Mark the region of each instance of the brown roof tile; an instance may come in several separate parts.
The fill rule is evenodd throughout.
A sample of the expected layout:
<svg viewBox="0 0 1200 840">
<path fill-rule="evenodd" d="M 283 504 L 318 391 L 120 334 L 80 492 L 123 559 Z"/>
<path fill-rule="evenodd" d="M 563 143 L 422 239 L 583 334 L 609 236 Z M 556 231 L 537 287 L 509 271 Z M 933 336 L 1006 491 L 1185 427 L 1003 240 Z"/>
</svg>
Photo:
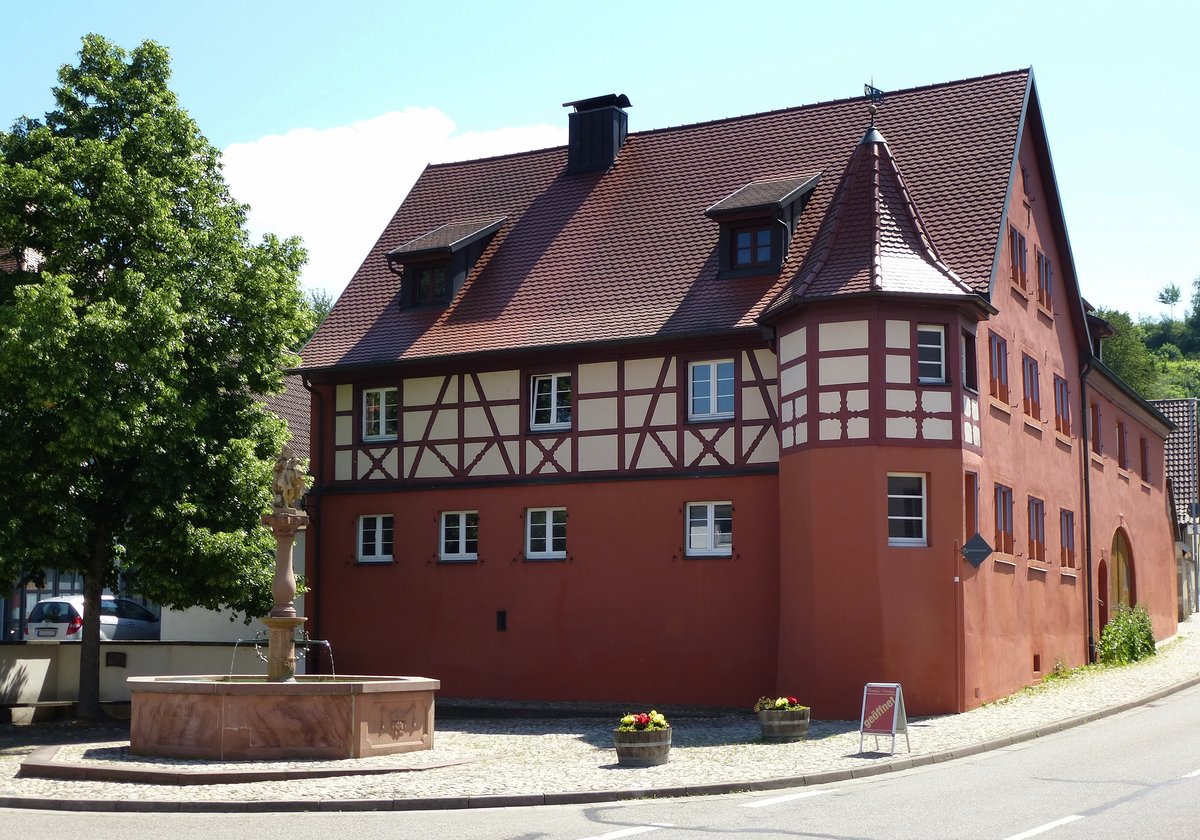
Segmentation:
<svg viewBox="0 0 1200 840">
<path fill-rule="evenodd" d="M 756 181 L 749 183 L 707 209 L 705 213 L 710 217 L 767 207 L 780 207 L 798 198 L 815 187 L 821 173 L 813 173 L 805 176 Z"/>
<path fill-rule="evenodd" d="M 971 297 L 974 291 L 941 262 L 902 178 L 899 167 L 881 133 L 872 126 L 858 144 L 829 203 L 820 228 L 803 261 L 800 271 L 764 312 L 764 317 L 771 317 L 800 300 L 850 294 L 876 292 Z"/>
<path fill-rule="evenodd" d="M 410 255 L 443 251 L 448 252 L 456 250 L 465 245 L 498 228 L 504 220 L 502 217 L 444 224 L 431 231 L 416 238 L 393 250 L 391 254 L 397 256 Z"/>
<path fill-rule="evenodd" d="M 310 454 L 310 394 L 303 385 L 301 376 L 297 375 L 285 376 L 285 390 L 279 394 L 267 398 L 266 405 L 269 410 L 283 418 L 287 424 L 292 436 L 290 444 L 293 454 L 301 458 L 308 458 Z"/>
<path fill-rule="evenodd" d="M 1168 434 L 1165 444 L 1165 458 L 1167 474 L 1173 486 L 1177 518 L 1181 522 L 1187 518 L 1189 503 L 1200 502 L 1200 439 L 1198 435 L 1200 401 L 1193 398 L 1179 399 L 1151 400 L 1151 404 L 1175 424 L 1176 428 Z"/>
<path fill-rule="evenodd" d="M 511 349 L 657 338 L 752 327 L 764 308 L 796 275 L 816 235 L 836 185 L 867 124 L 866 99 L 858 98 L 681 127 L 632 133 L 609 172 L 567 176 L 565 147 L 426 168 L 320 329 L 303 351 L 304 368 L 372 364 Z M 889 93 L 876 118 L 894 156 L 903 164 L 905 184 L 944 263 L 973 288 L 986 296 L 1028 80 L 1028 70 Z M 747 183 L 826 171 L 800 220 L 780 275 L 718 280 L 717 224 L 703 212 Z M 398 308 L 398 278 L 387 269 L 386 253 L 452 220 L 495 218 L 506 217 L 454 300 L 444 310 Z"/>
</svg>

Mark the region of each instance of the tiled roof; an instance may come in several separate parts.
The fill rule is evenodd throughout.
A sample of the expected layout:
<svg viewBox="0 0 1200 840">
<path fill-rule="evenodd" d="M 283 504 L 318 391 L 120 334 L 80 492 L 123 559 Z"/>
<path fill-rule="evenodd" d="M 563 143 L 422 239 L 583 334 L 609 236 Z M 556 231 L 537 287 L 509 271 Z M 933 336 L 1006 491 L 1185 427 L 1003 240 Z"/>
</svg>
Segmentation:
<svg viewBox="0 0 1200 840">
<path fill-rule="evenodd" d="M 820 177 L 820 173 L 812 173 L 798 177 L 754 181 L 740 188 L 705 211 L 706 215 L 713 217 L 767 207 L 779 208 L 801 196 L 806 192 L 814 188 Z"/>
<path fill-rule="evenodd" d="M 442 251 L 452 252 L 499 228 L 504 221 L 503 217 L 459 222 L 447 223 L 400 246 L 389 253 L 396 256 L 413 255 Z"/>
<path fill-rule="evenodd" d="M 285 376 L 285 390 L 281 393 L 268 398 L 266 402 L 267 408 L 285 420 L 292 435 L 290 444 L 293 454 L 301 458 L 308 458 L 310 454 L 310 394 L 304 387 L 299 375 Z"/>
<path fill-rule="evenodd" d="M 425 170 L 302 355 L 304 368 L 373 364 L 514 349 L 675 337 L 754 326 L 765 306 L 793 280 L 809 250 L 839 180 L 868 123 L 867 100 L 857 98 L 713 122 L 630 134 L 613 167 L 607 172 L 567 176 L 565 147 L 479 160 L 430 166 Z M 1029 77 L 1028 70 L 889 93 L 875 120 L 904 171 L 905 184 L 944 263 L 975 290 L 987 294 Z M 718 279 L 717 224 L 703 212 L 747 183 L 826 172 L 801 216 L 780 275 Z M 506 217 L 454 300 L 444 309 L 399 309 L 399 280 L 386 266 L 386 253 L 452 220 Z"/>
<path fill-rule="evenodd" d="M 1173 487 L 1177 518 L 1182 521 L 1187 517 L 1189 503 L 1200 502 L 1200 442 L 1198 438 L 1198 400 L 1194 399 L 1151 400 L 1151 404 L 1175 424 L 1176 428 L 1169 433 L 1165 442 L 1166 470 Z"/>
<path fill-rule="evenodd" d="M 38 252 L 28 249 L 0 248 L 0 272 L 9 273 L 20 271 L 28 271 L 33 272 L 38 270 L 42 263 L 42 257 Z"/>
<path fill-rule="evenodd" d="M 940 261 L 909 194 L 886 141 L 878 130 L 872 126 L 857 146 L 830 201 L 823 221 L 797 275 L 763 314 L 766 318 L 801 300 L 848 294 L 879 292 L 974 297 L 972 289 Z"/>
</svg>

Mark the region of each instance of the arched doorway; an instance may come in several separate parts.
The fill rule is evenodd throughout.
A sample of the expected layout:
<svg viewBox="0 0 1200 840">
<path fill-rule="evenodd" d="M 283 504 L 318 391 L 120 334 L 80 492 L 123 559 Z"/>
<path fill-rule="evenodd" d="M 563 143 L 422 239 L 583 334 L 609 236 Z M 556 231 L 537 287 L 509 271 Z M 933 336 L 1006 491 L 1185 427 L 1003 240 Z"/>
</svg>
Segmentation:
<svg viewBox="0 0 1200 840">
<path fill-rule="evenodd" d="M 1114 534 L 1110 556 L 1107 586 L 1107 612 L 1115 610 L 1118 605 L 1133 607 L 1136 603 L 1136 590 L 1133 559 L 1128 540 L 1123 530 L 1119 529 Z"/>
</svg>

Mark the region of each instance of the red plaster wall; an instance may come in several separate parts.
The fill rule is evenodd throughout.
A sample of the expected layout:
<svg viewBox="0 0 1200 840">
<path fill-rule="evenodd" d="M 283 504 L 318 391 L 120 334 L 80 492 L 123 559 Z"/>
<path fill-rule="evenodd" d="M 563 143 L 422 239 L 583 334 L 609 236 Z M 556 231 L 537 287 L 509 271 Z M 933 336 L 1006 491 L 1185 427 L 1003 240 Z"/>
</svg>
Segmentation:
<svg viewBox="0 0 1200 840">
<path fill-rule="evenodd" d="M 326 496 L 322 501 L 321 573 L 324 584 L 320 609 L 322 634 L 332 641 L 338 672 L 419 675 L 441 679 L 444 696 L 746 705 L 773 689 L 775 676 L 778 558 L 775 475 L 558 484 Z M 683 503 L 727 500 L 734 504 L 734 557 L 683 559 Z M 565 506 L 568 510 L 568 560 L 539 562 L 522 560 L 525 506 Z M 480 511 L 479 564 L 450 565 L 436 562 L 438 511 L 467 509 Z M 395 517 L 396 561 L 385 566 L 355 563 L 356 515 L 389 512 Z M 496 611 L 507 610 L 507 632 L 496 631 Z"/>
<path fill-rule="evenodd" d="M 966 468 L 979 474 L 979 531 L 995 546 L 995 485 L 1002 484 L 1013 490 L 1013 553 L 993 555 L 977 569 L 963 563 L 964 638 L 962 708 L 972 708 L 1039 681 L 1060 660 L 1071 668 L 1087 662 L 1086 588 L 1083 487 L 1079 367 L 1079 302 L 1052 221 L 1053 208 L 1042 187 L 1043 177 L 1030 135 L 1026 134 L 1021 147 L 1008 218 L 1000 230 L 1002 249 L 991 300 L 1000 312 L 979 327 L 978 346 L 981 392 L 982 458 L 968 454 Z M 1004 403 L 988 396 L 990 332 L 996 332 L 1007 340 L 1009 399 Z M 1026 240 L 1027 285 L 1023 290 L 1010 281 L 1009 221 L 1021 231 Z M 1029 558 L 1029 497 L 1044 501 L 1045 564 Z M 1023 354 L 1039 363 L 1040 417 L 1032 418 L 1023 411 Z M 1060 509 L 1075 512 L 1076 567 L 1061 567 Z M 1054 375 L 1064 377 L 1069 384 L 1070 436 L 1057 433 L 1055 423 Z M 1047 255 L 1054 273 L 1051 307 L 1041 307 L 1037 300 L 1037 248 Z"/>
<path fill-rule="evenodd" d="M 811 705 L 817 718 L 855 719 L 860 713 L 863 685 L 868 682 L 901 682 L 909 714 L 951 711 L 955 706 L 956 592 L 954 577 L 959 565 L 961 453 L 953 448 L 862 447 L 812 449 L 783 457 L 780 470 L 781 584 L 779 687 Z M 887 472 L 922 472 L 928 475 L 929 543 L 928 547 L 889 547 L 887 535 Z"/>
<path fill-rule="evenodd" d="M 1028 288 L 1022 292 L 1009 279 L 1008 223 L 1002 227 L 1003 250 L 991 299 L 1000 312 L 980 326 L 978 337 L 982 418 L 982 458 L 968 452 L 966 468 L 980 473 L 979 531 L 994 545 L 994 487 L 998 482 L 1014 489 L 1014 553 L 990 557 L 978 570 L 963 564 L 964 597 L 963 708 L 972 708 L 1040 680 L 1060 660 L 1070 668 L 1088 662 L 1086 519 L 1082 476 L 1089 446 L 1082 436 L 1085 420 L 1079 367 L 1078 300 L 1051 219 L 1038 160 L 1027 135 L 1019 155 L 1024 174 L 1016 174 L 1009 217 L 1027 239 Z M 1174 632 L 1174 564 L 1162 477 L 1162 439 L 1126 414 L 1130 426 L 1131 458 L 1136 464 L 1138 435 L 1144 433 L 1151 438 L 1157 480 L 1143 488 L 1135 475 L 1131 481 L 1093 473 L 1092 500 L 1093 569 L 1123 513 L 1129 526 L 1139 579 L 1148 581 L 1144 595 L 1153 600 L 1156 634 Z M 995 330 L 1007 340 L 1010 399 L 1004 404 L 986 395 L 989 370 L 988 333 Z M 1030 495 L 1045 501 L 1046 564 L 1033 563 L 1027 555 L 1029 530 L 1027 503 Z M 1039 360 L 1041 417 L 1035 421 L 1023 413 L 1022 353 Z M 1077 560 L 1074 570 L 1060 566 L 1059 509 L 1075 511 Z M 1053 302 L 1049 310 L 1037 305 L 1036 247 L 1045 252 L 1054 268 Z M 1055 431 L 1054 373 L 1070 382 L 1071 436 Z M 1114 408 L 1105 409 L 1105 427 L 1116 425 Z M 1035 654 L 1042 670 L 1034 670 Z"/>
<path fill-rule="evenodd" d="M 1124 530 L 1132 555 L 1136 602 L 1146 607 L 1151 616 L 1156 639 L 1168 638 L 1177 631 L 1177 580 L 1171 519 L 1165 494 L 1164 439 L 1127 411 L 1127 398 L 1111 398 L 1093 386 L 1089 391 L 1089 399 L 1099 401 L 1101 408 L 1102 451 L 1099 455 L 1089 449 L 1089 469 L 1091 478 L 1093 566 L 1109 559 L 1114 536 L 1118 529 Z M 1116 424 L 1119 419 L 1128 425 L 1129 469 L 1119 469 Z M 1140 474 L 1140 452 L 1139 439 L 1146 436 L 1150 445 L 1149 481 L 1143 481 Z M 1096 577 L 1096 600 L 1107 600 L 1107 593 L 1099 590 L 1099 576 Z M 1096 639 L 1102 629 L 1097 622 Z M 1101 621 L 1097 609 L 1096 622 Z"/>
</svg>

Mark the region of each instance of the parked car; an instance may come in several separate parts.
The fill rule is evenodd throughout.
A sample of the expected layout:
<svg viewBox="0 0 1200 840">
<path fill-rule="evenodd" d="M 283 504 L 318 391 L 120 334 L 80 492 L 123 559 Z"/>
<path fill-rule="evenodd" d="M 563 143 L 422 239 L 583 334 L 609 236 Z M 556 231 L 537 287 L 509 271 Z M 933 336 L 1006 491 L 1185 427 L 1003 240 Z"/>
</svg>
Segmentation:
<svg viewBox="0 0 1200 840">
<path fill-rule="evenodd" d="M 82 594 L 47 598 L 35 604 L 28 617 L 23 638 L 31 640 L 79 641 L 82 635 L 84 600 Z M 129 599 L 104 596 L 101 603 L 100 632 L 101 640 L 158 640 L 160 632 L 159 619 L 149 610 Z"/>
</svg>

